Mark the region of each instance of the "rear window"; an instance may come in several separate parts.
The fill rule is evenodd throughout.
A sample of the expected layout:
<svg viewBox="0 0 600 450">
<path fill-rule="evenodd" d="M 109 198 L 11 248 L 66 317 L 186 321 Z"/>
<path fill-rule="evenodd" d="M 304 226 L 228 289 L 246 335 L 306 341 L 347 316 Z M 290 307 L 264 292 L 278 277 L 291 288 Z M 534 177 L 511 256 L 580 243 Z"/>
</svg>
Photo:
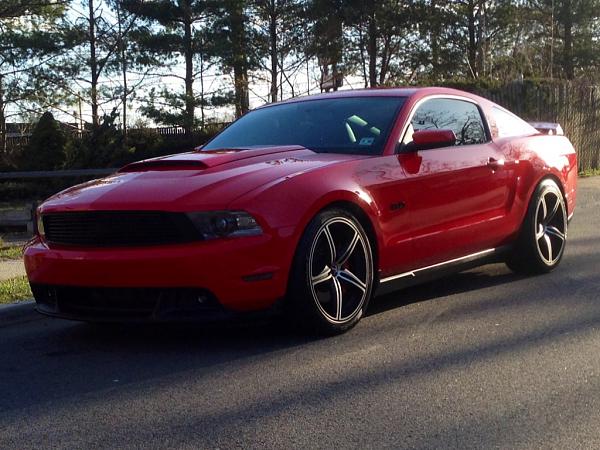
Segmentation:
<svg viewBox="0 0 600 450">
<path fill-rule="evenodd" d="M 507 137 L 524 136 L 536 134 L 537 130 L 526 122 L 515 115 L 509 112 L 493 106 L 492 111 L 493 117 L 496 123 L 497 131 L 499 138 Z"/>
</svg>

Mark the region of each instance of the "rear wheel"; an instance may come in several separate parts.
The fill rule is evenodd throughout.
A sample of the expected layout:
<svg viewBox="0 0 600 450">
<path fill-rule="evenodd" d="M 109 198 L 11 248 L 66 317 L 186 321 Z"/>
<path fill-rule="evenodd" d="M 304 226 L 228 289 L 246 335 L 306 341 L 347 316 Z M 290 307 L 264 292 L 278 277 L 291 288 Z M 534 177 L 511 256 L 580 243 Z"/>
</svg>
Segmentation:
<svg viewBox="0 0 600 450">
<path fill-rule="evenodd" d="M 369 240 L 359 221 L 352 214 L 340 209 L 331 209 L 320 213 L 309 224 L 299 244 L 290 281 L 289 303 L 291 319 L 297 324 L 321 334 L 335 334 L 348 330 L 359 321 L 368 305 L 373 285 L 373 258 Z"/>
<path fill-rule="evenodd" d="M 529 274 L 547 273 L 557 267 L 564 253 L 567 235 L 567 213 L 564 198 L 559 188 L 553 180 L 545 179 L 538 185 L 528 208 L 528 212 L 513 250 L 507 261 L 507 265 L 515 272 Z"/>
</svg>

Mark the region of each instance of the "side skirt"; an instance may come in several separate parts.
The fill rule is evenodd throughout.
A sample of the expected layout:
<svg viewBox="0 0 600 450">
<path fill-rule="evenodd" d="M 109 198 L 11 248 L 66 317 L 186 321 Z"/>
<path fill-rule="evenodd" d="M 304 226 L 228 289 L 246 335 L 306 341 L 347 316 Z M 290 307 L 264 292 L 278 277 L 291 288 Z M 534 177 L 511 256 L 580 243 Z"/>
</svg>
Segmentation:
<svg viewBox="0 0 600 450">
<path fill-rule="evenodd" d="M 384 295 L 403 288 L 419 284 L 486 264 L 503 261 L 503 257 L 509 250 L 510 246 L 504 246 L 486 250 L 450 260 L 384 278 L 379 281 L 377 288 L 375 292 L 375 296 Z"/>
</svg>

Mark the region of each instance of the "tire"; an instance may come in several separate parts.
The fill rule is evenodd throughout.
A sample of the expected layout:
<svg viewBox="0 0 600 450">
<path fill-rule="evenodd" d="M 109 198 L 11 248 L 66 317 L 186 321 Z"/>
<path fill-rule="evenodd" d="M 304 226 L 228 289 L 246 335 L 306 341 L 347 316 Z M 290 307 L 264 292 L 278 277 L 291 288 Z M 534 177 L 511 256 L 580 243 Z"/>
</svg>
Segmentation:
<svg viewBox="0 0 600 450">
<path fill-rule="evenodd" d="M 550 179 L 544 179 L 537 187 L 528 207 L 527 213 L 518 237 L 506 262 L 509 268 L 517 273 L 526 274 L 537 274 L 548 273 L 557 267 L 563 257 L 567 236 L 567 212 L 563 195 L 556 183 Z"/>
<path fill-rule="evenodd" d="M 293 263 L 288 292 L 288 317 L 296 325 L 312 334 L 331 335 L 342 333 L 356 325 L 367 309 L 373 288 L 373 255 L 368 237 L 360 223 L 353 215 L 344 210 L 335 208 L 323 211 L 313 218 L 307 227 L 299 243 Z"/>
</svg>

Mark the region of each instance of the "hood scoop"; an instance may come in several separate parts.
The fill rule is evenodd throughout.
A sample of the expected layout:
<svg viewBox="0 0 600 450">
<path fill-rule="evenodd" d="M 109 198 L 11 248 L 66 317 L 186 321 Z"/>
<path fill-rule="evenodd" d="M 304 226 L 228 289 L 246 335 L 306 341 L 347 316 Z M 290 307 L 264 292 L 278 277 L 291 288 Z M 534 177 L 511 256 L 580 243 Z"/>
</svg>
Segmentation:
<svg viewBox="0 0 600 450">
<path fill-rule="evenodd" d="M 119 170 L 120 173 L 129 172 L 160 171 L 187 170 L 202 170 L 207 168 L 208 166 L 199 160 L 181 159 L 183 160 L 171 159 L 156 159 L 154 160 L 147 160 L 129 164 Z"/>
<path fill-rule="evenodd" d="M 298 146 L 279 146 L 277 147 L 256 148 L 248 149 L 222 149 L 209 151 L 199 150 L 191 152 L 155 158 L 129 164 L 118 171 L 120 172 L 168 171 L 181 170 L 202 170 L 242 160 L 282 153 L 286 153 L 301 150 L 308 151 L 304 147 Z"/>
<path fill-rule="evenodd" d="M 142 172 L 176 170 L 201 170 L 247 159 L 281 153 L 291 152 L 306 149 L 298 145 L 285 145 L 287 146 L 245 149 L 238 149 L 202 150 L 150 159 L 129 164 L 118 171 L 120 172 Z"/>
<path fill-rule="evenodd" d="M 203 162 L 209 167 L 213 167 L 242 160 L 270 155 L 274 154 L 291 152 L 301 150 L 307 150 L 303 147 L 292 144 L 287 146 L 267 147 L 260 148 L 238 149 L 199 150 L 192 153 L 186 154 L 187 157 L 194 158 Z"/>
</svg>

